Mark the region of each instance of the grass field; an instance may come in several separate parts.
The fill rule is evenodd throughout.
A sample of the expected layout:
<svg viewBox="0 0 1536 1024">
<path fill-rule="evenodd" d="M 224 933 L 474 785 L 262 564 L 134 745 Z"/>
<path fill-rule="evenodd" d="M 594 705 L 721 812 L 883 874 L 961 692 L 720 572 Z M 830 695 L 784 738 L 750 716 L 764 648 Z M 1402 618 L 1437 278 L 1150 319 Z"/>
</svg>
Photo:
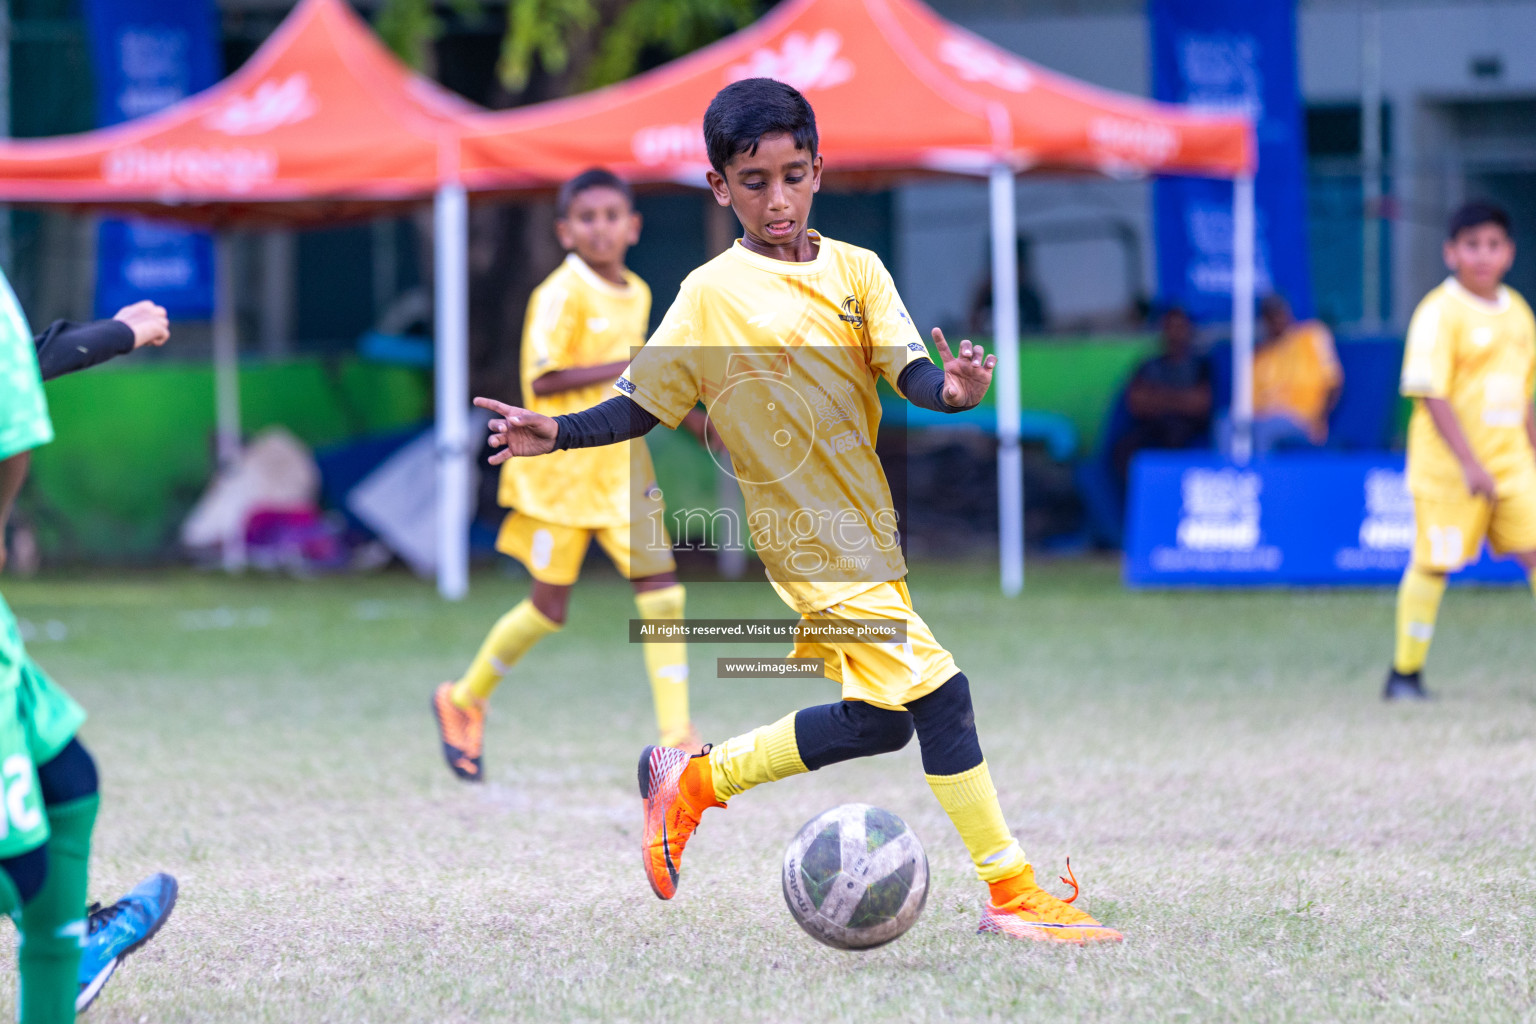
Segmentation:
<svg viewBox="0 0 1536 1024">
<path fill-rule="evenodd" d="M 577 588 L 569 628 L 536 650 L 497 693 L 487 739 L 487 784 L 458 784 L 439 761 L 427 700 L 433 683 L 458 671 L 494 618 L 526 591 L 513 577 L 484 573 L 466 602 L 450 606 L 402 575 L 308 582 L 173 575 L 3 582 L 8 601 L 31 625 L 33 654 L 93 712 L 83 736 L 104 769 L 104 802 L 95 842 L 93 897 L 107 899 L 156 867 L 180 876 L 182 901 L 161 937 L 125 965 L 87 1019 L 95 1021 L 421 1022 L 563 1020 L 705 1021 L 960 1020 L 1531 1020 L 1536 1017 L 1536 611 L 1526 590 L 1451 592 L 1427 678 L 1443 699 L 1423 707 L 1383 707 L 1377 696 L 1390 644 L 1390 591 L 1127 594 L 1109 565 L 1071 563 L 1034 568 L 1024 598 L 1002 601 L 986 566 L 918 565 L 911 579 L 917 606 L 972 679 L 981 737 L 1008 814 L 1042 876 L 1054 876 L 1070 854 L 1090 911 L 1127 934 L 1122 948 L 1039 948 L 974 934 L 984 889 L 923 781 L 916 747 L 757 789 L 704 819 L 671 904 L 653 898 L 638 867 L 634 758 L 653 732 L 639 649 L 623 642 L 632 604 L 626 584 L 599 574 Z M 859 955 L 818 947 L 793 924 L 778 889 L 781 849 L 802 821 L 826 807 L 855 799 L 894 809 L 924 838 L 934 875 L 925 916 L 896 944 Z M 777 649 L 693 646 L 695 719 L 713 741 L 836 695 L 825 683 L 716 680 L 714 657 Z M 693 615 L 785 615 L 766 584 L 691 586 Z M 14 971 L 4 972 L 2 1001 L 13 999 Z"/>
</svg>

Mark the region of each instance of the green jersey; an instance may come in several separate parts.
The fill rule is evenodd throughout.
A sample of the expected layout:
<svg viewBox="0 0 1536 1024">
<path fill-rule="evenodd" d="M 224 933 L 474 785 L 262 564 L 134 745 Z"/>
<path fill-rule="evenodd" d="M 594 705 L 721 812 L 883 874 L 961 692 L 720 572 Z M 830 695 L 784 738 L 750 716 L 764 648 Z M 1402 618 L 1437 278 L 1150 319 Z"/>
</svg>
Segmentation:
<svg viewBox="0 0 1536 1024">
<path fill-rule="evenodd" d="M 85 712 L 28 657 L 16 618 L 0 597 L 0 766 L 6 805 L 0 809 L 0 857 L 14 857 L 45 842 L 49 834 L 34 766 L 53 759 L 84 722 Z M 53 437 L 31 330 L 7 280 L 0 271 L 0 461 L 50 442 Z"/>
<path fill-rule="evenodd" d="M 52 441 L 53 437 L 31 330 L 8 281 L 0 271 L 0 461 Z"/>
</svg>

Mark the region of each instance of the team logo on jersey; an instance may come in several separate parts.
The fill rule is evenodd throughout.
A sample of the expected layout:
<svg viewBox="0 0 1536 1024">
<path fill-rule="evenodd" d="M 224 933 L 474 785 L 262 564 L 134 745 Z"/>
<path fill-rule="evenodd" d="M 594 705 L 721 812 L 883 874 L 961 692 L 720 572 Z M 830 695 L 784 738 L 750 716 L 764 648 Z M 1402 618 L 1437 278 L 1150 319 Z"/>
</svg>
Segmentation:
<svg viewBox="0 0 1536 1024">
<path fill-rule="evenodd" d="M 841 455 L 848 451 L 869 445 L 857 424 L 859 412 L 856 401 L 855 387 L 851 382 L 845 381 L 831 386 L 811 385 L 805 393 L 816 410 L 818 432 L 822 437 L 823 442 L 833 455 Z M 832 434 L 837 426 L 845 422 L 853 424 L 848 428 Z"/>
<path fill-rule="evenodd" d="M 924 352 L 925 350 L 923 345 L 917 342 L 909 342 L 907 347 L 912 351 L 917 352 Z"/>
<path fill-rule="evenodd" d="M 818 431 L 825 432 L 841 422 L 857 422 L 858 412 L 855 396 L 855 387 L 852 382 L 844 381 L 830 386 L 810 385 L 804 392 L 816 410 Z"/>
<path fill-rule="evenodd" d="M 841 304 L 842 311 L 839 315 L 839 319 L 848 323 L 856 330 L 861 330 L 864 322 L 863 310 L 862 305 L 856 296 L 850 295 Z"/>
<path fill-rule="evenodd" d="M 633 395 L 636 390 L 636 386 L 626 377 L 622 376 L 615 382 L 615 387 L 626 394 Z"/>
</svg>

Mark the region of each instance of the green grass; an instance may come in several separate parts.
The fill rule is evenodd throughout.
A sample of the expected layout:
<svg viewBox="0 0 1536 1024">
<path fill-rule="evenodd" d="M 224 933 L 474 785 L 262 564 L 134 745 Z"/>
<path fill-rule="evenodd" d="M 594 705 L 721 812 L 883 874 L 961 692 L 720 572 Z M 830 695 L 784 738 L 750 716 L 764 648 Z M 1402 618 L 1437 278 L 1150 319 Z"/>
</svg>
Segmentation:
<svg viewBox="0 0 1536 1024">
<path fill-rule="evenodd" d="M 427 703 L 432 683 L 458 671 L 494 618 L 526 591 L 512 576 L 481 574 L 468 601 L 452 606 L 403 576 L 300 582 L 177 575 L 4 582 L 7 599 L 37 632 L 32 653 L 93 712 L 83 735 L 104 770 L 104 801 L 95 841 L 93 897 L 107 899 L 153 868 L 180 876 L 182 901 L 166 930 L 121 970 L 89 1017 L 93 1021 L 439 1022 L 524 1020 L 813 1021 L 842 1020 L 1530 1020 L 1536 1017 L 1536 636 L 1528 591 L 1455 590 L 1448 596 L 1428 678 L 1443 699 L 1426 707 L 1383 707 L 1377 696 L 1391 640 L 1390 591 L 1128 594 L 1106 564 L 1040 566 L 1021 600 L 1002 601 L 987 567 L 919 565 L 911 580 L 918 608 L 972 679 L 982 740 L 1011 821 L 1044 877 L 1071 855 L 1089 910 L 1127 934 L 1119 949 L 1038 948 L 974 934 L 983 890 L 923 779 L 916 747 L 754 790 L 704 821 L 671 904 L 652 897 L 638 867 L 634 758 L 653 731 L 639 650 L 623 642 L 632 603 L 625 584 L 598 572 L 577 588 L 568 630 L 537 648 L 497 693 L 487 740 L 487 785 L 458 784 L 439 761 Z M 797 826 L 822 808 L 857 799 L 897 811 L 927 843 L 934 885 L 923 919 L 896 944 L 859 955 L 818 947 L 794 925 L 779 894 L 779 857 Z M 714 657 L 776 648 L 693 647 L 695 719 L 716 740 L 836 695 L 826 683 L 716 680 Z M 690 611 L 710 616 L 786 614 L 765 584 L 690 586 Z"/>
</svg>

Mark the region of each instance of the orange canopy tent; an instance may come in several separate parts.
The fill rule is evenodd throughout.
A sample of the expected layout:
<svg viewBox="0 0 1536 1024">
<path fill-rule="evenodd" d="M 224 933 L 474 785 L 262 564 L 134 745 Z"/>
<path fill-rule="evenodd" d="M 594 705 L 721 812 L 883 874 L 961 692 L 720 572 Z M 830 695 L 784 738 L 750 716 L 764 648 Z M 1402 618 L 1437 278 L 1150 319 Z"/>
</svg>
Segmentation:
<svg viewBox="0 0 1536 1024">
<path fill-rule="evenodd" d="M 805 92 L 815 109 L 829 173 L 860 171 L 988 173 L 1001 162 L 1015 170 L 1086 170 L 1114 175 L 1169 173 L 1236 177 L 1251 172 L 1255 147 L 1247 118 L 1206 114 L 1102 90 L 1042 68 L 945 20 L 916 0 L 787 0 L 755 24 L 693 54 L 631 80 L 577 97 L 478 116 L 464 141 L 463 178 L 471 190 L 547 186 L 599 163 L 631 180 L 700 183 L 707 164 L 701 129 L 704 108 L 721 86 L 746 77 L 772 77 Z"/>
<path fill-rule="evenodd" d="M 459 138 L 476 107 L 402 65 L 342 0 L 304 0 L 240 69 L 214 86 L 158 113 L 119 125 L 78 135 L 0 143 L 0 201 L 132 211 L 155 218 L 210 225 L 318 225 L 435 198 L 437 358 L 436 379 L 439 451 L 439 587 L 447 597 L 462 595 L 466 585 L 470 473 L 467 407 L 467 306 L 465 193 L 458 179 Z M 223 462 L 239 449 L 238 367 L 225 239 L 220 239 L 214 333 L 220 456 Z"/>
<path fill-rule="evenodd" d="M 1022 456 L 1019 447 L 1019 413 L 1014 180 L 1020 172 L 1057 171 L 1133 176 L 1155 173 L 1201 175 L 1234 179 L 1234 423 L 1241 438 L 1249 421 L 1253 283 L 1253 173 L 1257 150 L 1248 118 L 1194 111 L 1101 90 L 1042 68 L 943 19 L 917 0 L 788 0 L 755 24 L 711 46 L 629 81 L 579 97 L 474 118 L 463 142 L 462 171 L 465 183 L 478 192 L 550 186 L 592 165 L 605 165 L 634 181 L 679 181 L 702 186 L 707 162 L 702 135 L 702 114 L 713 95 L 730 81 L 759 76 L 780 79 L 803 91 L 815 109 L 827 173 L 887 177 L 897 173 L 985 174 L 990 180 L 996 332 L 1002 585 L 1006 593 L 1017 593 L 1023 582 Z"/>
<path fill-rule="evenodd" d="M 418 202 L 455 177 L 459 137 L 469 116 L 481 109 L 401 65 L 343 0 L 304 0 L 240 69 L 217 84 L 159 112 L 111 127 L 75 135 L 0 143 L 0 191 L 7 202 L 106 207 L 182 222 L 212 224 L 317 224 L 377 212 L 379 204 Z"/>
</svg>

